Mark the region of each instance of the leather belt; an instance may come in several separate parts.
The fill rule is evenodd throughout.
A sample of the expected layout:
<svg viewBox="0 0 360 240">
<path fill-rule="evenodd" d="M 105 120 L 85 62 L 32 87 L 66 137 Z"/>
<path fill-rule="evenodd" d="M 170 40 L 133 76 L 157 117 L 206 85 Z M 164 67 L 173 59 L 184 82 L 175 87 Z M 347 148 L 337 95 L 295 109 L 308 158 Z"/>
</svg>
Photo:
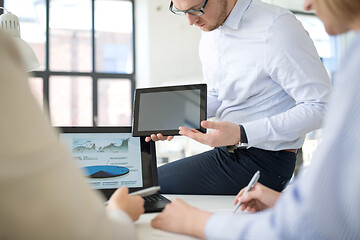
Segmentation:
<svg viewBox="0 0 360 240">
<path fill-rule="evenodd" d="M 297 153 L 298 149 L 285 149 L 281 151 L 293 152 L 291 153 Z"/>
<path fill-rule="evenodd" d="M 228 151 L 232 153 L 234 153 L 234 150 L 239 148 L 235 147 L 237 146 L 231 145 L 229 146 L 227 146 Z M 291 152 L 296 154 L 298 150 L 299 149 L 284 149 L 279 151 L 284 151 Z"/>
</svg>

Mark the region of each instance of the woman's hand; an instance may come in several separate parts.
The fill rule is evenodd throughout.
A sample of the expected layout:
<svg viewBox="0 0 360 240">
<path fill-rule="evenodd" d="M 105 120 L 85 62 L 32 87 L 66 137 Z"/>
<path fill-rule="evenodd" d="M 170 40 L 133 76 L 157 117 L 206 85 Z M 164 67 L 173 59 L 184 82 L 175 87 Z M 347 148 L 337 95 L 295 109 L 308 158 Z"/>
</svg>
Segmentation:
<svg viewBox="0 0 360 240">
<path fill-rule="evenodd" d="M 110 198 L 108 202 L 107 208 L 110 209 L 118 209 L 123 211 L 127 213 L 132 219 L 134 221 L 138 220 L 141 214 L 143 214 L 145 210 L 144 207 L 144 200 L 141 196 L 135 195 L 137 196 L 131 196 L 129 195 L 129 191 L 127 187 L 122 187 L 118 189 L 117 189 Z"/>
<path fill-rule="evenodd" d="M 249 191 L 243 196 L 242 197 L 244 190 L 245 192 L 246 187 L 243 188 L 238 194 L 235 198 L 234 203 L 235 206 L 239 200 L 240 198 L 241 204 L 240 208 L 243 212 L 245 209 L 250 212 L 257 212 L 274 206 L 279 197 L 280 197 L 281 193 L 271 189 L 259 183 L 256 183 L 253 188 Z"/>
</svg>

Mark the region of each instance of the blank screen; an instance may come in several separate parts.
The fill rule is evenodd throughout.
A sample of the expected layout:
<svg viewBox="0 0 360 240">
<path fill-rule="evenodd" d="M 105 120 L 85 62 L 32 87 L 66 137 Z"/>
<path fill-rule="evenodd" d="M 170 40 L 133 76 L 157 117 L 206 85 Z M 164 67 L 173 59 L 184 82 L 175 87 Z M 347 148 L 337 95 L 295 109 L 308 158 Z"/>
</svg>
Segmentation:
<svg viewBox="0 0 360 240">
<path fill-rule="evenodd" d="M 173 130 L 177 129 L 181 126 L 198 129 L 200 128 L 200 101 L 201 97 L 200 93 L 200 89 L 195 89 L 191 90 L 185 90 L 165 92 L 161 92 L 141 93 L 140 98 L 140 107 L 138 119 L 138 131 L 161 130 Z"/>
</svg>

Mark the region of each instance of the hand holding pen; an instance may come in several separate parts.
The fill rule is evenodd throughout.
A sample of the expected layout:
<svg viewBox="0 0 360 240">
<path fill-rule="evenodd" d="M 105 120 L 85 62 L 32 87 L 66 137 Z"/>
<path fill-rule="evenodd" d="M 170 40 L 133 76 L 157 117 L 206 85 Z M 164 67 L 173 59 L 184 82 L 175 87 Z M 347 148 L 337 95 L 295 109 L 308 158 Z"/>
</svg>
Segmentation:
<svg viewBox="0 0 360 240">
<path fill-rule="evenodd" d="M 244 191 L 242 195 L 244 195 L 256 184 L 260 177 L 260 173 L 261 172 L 257 171 L 252 178 Z M 239 199 L 237 195 L 237 197 L 238 201 L 235 206 L 234 211 L 235 214 L 236 212 L 240 206 L 242 202 Z M 241 192 L 238 194 L 239 195 Z M 236 203 L 236 200 L 235 201 Z"/>
<path fill-rule="evenodd" d="M 239 198 L 241 199 L 241 204 L 240 208 L 243 212 L 245 209 L 249 212 L 256 212 L 264 210 L 270 207 L 273 207 L 280 196 L 282 194 L 259 183 L 255 183 L 255 184 L 245 195 L 244 193 L 247 187 L 243 188 L 238 194 L 235 198 L 234 204 L 238 204 Z"/>
</svg>

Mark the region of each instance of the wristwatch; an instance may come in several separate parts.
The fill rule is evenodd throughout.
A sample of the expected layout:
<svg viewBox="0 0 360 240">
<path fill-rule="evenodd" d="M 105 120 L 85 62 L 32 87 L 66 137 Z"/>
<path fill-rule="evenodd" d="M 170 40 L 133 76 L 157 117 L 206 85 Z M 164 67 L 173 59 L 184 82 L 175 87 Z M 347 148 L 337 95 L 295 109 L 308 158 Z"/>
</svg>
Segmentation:
<svg viewBox="0 0 360 240">
<path fill-rule="evenodd" d="M 239 125 L 240 129 L 240 140 L 238 144 L 235 146 L 238 148 L 246 149 L 248 146 L 248 141 L 246 133 L 244 127 L 241 125 Z"/>
</svg>

